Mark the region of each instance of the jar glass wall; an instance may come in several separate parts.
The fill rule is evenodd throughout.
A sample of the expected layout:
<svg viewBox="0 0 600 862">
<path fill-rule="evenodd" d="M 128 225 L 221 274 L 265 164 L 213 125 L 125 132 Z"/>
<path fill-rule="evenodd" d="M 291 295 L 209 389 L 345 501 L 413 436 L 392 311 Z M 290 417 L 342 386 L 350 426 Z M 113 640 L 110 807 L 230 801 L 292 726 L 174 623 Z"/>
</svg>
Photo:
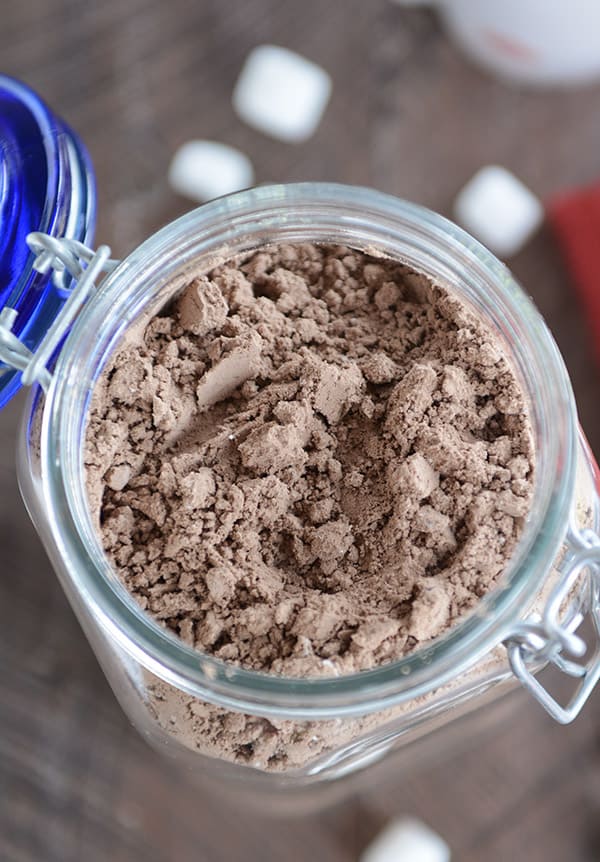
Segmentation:
<svg viewBox="0 0 600 862">
<path fill-rule="evenodd" d="M 431 212 L 370 190 L 321 184 L 259 188 L 210 203 L 165 228 L 133 252 L 103 283 L 77 320 L 58 359 L 45 404 L 35 393 L 21 443 L 20 478 L 25 500 L 64 587 L 124 709 L 145 736 L 192 768 L 274 785 L 303 786 L 340 776 L 367 764 L 515 685 L 502 642 L 535 607 L 540 609 L 560 574 L 569 523 L 597 527 L 597 495 L 590 456 L 577 430 L 575 406 L 563 362 L 542 320 L 504 266 L 461 230 Z M 362 673 L 328 679 L 292 679 L 245 670 L 198 653 L 158 625 L 135 604 L 106 560 L 88 511 L 83 458 L 87 413 L 95 381 L 130 325 L 148 320 L 183 287 L 195 267 L 274 243 L 299 241 L 337 243 L 402 261 L 458 294 L 496 332 L 522 383 L 532 416 L 537 464 L 533 504 L 523 536 L 500 583 L 470 615 L 448 633 L 401 660 Z M 574 590 L 570 605 L 572 614 L 588 593 Z"/>
</svg>

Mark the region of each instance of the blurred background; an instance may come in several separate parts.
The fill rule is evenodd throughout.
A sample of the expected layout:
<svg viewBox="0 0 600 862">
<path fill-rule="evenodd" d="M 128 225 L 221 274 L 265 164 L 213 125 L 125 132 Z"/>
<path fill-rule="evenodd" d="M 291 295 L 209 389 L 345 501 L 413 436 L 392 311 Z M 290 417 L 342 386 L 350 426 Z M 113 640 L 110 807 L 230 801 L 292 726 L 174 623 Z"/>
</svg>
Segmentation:
<svg viewBox="0 0 600 862">
<path fill-rule="evenodd" d="M 496 163 L 509 168 L 542 199 L 600 179 L 600 85 L 536 91 L 506 84 L 471 64 L 445 36 L 434 13 L 381 0 L 193 0 L 106 0 L 102 4 L 71 0 L 26 0 L 3 5 L 0 33 L 0 70 L 30 84 L 83 138 L 94 162 L 98 188 L 97 242 L 108 243 L 120 258 L 156 229 L 194 206 L 170 190 L 166 172 L 175 150 L 188 139 L 208 138 L 235 146 L 252 158 L 257 182 L 326 180 L 367 185 L 419 202 L 450 216 L 455 194 L 481 165 Z M 428 760 L 422 769 L 405 775 L 400 767 L 357 789 L 345 801 L 307 815 L 274 819 L 201 789 L 148 748 L 122 715 L 70 610 L 19 499 L 14 470 L 14 448 L 23 399 L 18 397 L 0 417 L 0 860 L 61 862 L 201 860 L 321 860 L 351 862 L 389 818 L 410 813 L 423 819 L 448 840 L 457 862 L 597 862 L 600 858 L 600 744 L 597 695 L 574 726 L 560 728 L 528 699 L 478 747 Z M 333 81 L 332 97 L 317 132 L 304 144 L 285 144 L 243 125 L 231 106 L 232 89 L 248 51 L 264 42 L 291 48 L 326 69 Z M 550 231 L 545 225 L 509 264 L 545 316 L 565 357 L 577 396 L 581 421 L 594 450 L 600 451 L 600 407 L 592 338 Z"/>
</svg>

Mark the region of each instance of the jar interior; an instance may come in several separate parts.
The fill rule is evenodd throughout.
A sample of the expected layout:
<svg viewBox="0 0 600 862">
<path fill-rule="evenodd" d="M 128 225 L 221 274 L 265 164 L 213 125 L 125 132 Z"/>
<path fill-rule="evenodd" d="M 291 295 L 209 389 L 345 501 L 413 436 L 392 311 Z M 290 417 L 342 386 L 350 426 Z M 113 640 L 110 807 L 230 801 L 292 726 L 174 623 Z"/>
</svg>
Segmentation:
<svg viewBox="0 0 600 862">
<path fill-rule="evenodd" d="M 320 184 L 260 188 L 212 202 L 168 226 L 137 249 L 106 279 L 75 325 L 58 360 L 45 414 L 43 433 L 49 509 L 62 536 L 73 577 L 86 592 L 104 628 L 143 665 L 190 693 L 237 708 L 258 708 L 300 716 L 315 708 L 321 717 L 374 709 L 420 695 L 460 672 L 500 642 L 541 584 L 564 539 L 574 482 L 575 412 L 570 386 L 556 346 L 537 312 L 504 266 L 474 240 L 446 220 L 426 210 L 368 190 Z M 536 474 L 532 507 L 522 537 L 498 586 L 481 600 L 480 605 L 447 633 L 398 660 L 374 669 L 334 679 L 292 679 L 249 671 L 196 652 L 141 611 L 107 561 L 88 510 L 83 459 L 87 416 L 94 386 L 110 358 L 134 327 L 141 327 L 180 291 L 193 271 L 272 244 L 303 242 L 339 244 L 404 263 L 460 297 L 498 337 L 522 386 L 530 410 L 536 456 Z"/>
</svg>

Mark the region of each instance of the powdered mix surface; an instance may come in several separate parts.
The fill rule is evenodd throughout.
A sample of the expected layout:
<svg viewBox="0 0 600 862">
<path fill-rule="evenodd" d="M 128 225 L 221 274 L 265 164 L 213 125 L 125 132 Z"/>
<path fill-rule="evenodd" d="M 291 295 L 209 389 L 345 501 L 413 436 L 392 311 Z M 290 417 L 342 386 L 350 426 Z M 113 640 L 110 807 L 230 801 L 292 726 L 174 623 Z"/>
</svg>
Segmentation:
<svg viewBox="0 0 600 862">
<path fill-rule="evenodd" d="M 250 668 L 293 676 L 348 673 L 398 658 L 448 628 L 494 586 L 514 548 L 530 503 L 533 473 L 531 431 L 522 392 L 496 338 L 460 300 L 403 265 L 342 247 L 280 244 L 195 277 L 169 308 L 150 322 L 142 336 L 119 350 L 100 380 L 92 403 L 85 454 L 90 502 L 107 555 L 129 591 L 152 616 L 197 649 Z"/>
</svg>

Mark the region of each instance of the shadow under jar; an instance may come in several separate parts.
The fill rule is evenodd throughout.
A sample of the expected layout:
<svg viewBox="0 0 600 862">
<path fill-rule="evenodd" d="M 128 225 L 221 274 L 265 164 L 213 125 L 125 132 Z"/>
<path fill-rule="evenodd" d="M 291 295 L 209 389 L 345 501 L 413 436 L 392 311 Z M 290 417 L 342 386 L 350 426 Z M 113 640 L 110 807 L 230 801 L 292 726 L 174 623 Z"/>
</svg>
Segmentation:
<svg viewBox="0 0 600 862">
<path fill-rule="evenodd" d="M 111 270 L 87 299 L 59 351 L 45 395 L 37 386 L 32 392 L 19 446 L 19 478 L 25 502 L 69 599 L 125 712 L 147 740 L 195 774 L 226 779 L 232 787 L 271 791 L 311 789 L 352 773 L 429 733 L 513 689 L 518 678 L 559 722 L 572 721 L 598 679 L 600 660 L 574 633 L 585 617 L 592 618 L 597 631 L 600 551 L 597 468 L 578 425 L 571 387 L 555 343 L 536 310 L 504 266 L 462 230 L 428 210 L 371 190 L 341 185 L 310 183 L 262 187 L 214 201 L 167 225 Z M 181 275 L 214 258 L 228 258 L 273 244 L 298 242 L 339 244 L 403 262 L 461 298 L 497 336 L 523 388 L 531 415 L 536 461 L 533 501 L 520 541 L 499 583 L 454 629 L 397 661 L 352 675 L 314 679 L 287 678 L 243 669 L 192 649 L 139 608 L 105 557 L 88 508 L 83 454 L 90 401 L 95 384 L 131 324 L 152 318 L 182 287 Z M 539 683 L 537 672 L 550 661 L 574 679 L 576 691 L 567 707 L 560 707 Z"/>
</svg>

